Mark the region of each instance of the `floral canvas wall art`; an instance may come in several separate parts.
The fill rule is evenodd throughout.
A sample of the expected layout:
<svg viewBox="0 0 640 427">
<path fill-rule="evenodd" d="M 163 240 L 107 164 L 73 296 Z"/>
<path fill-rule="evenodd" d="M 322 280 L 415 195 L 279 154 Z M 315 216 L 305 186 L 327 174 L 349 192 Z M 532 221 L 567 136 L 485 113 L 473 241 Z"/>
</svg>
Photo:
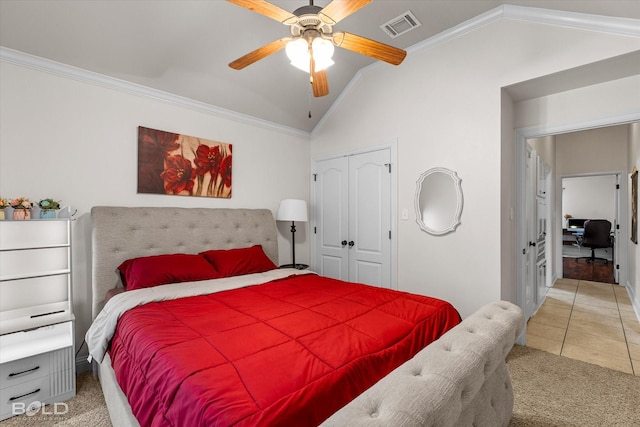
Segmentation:
<svg viewBox="0 0 640 427">
<path fill-rule="evenodd" d="M 145 193 L 179 195 L 224 198 L 231 198 L 232 190 L 232 148 L 231 144 L 142 127 L 138 127 L 138 193 Z"/>
</svg>

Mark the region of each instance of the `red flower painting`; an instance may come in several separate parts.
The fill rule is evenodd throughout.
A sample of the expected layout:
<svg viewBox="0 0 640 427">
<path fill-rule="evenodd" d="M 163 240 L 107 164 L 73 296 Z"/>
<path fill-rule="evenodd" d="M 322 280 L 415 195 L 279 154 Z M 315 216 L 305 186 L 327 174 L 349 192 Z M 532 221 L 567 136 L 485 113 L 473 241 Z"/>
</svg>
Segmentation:
<svg viewBox="0 0 640 427">
<path fill-rule="evenodd" d="M 191 162 L 180 155 L 174 155 L 172 156 L 168 156 L 165 162 L 166 166 L 164 170 L 160 175 L 164 181 L 164 186 L 166 194 L 182 194 L 185 192 L 191 194 L 194 185 L 193 180 L 193 171 Z"/>
<path fill-rule="evenodd" d="M 138 136 L 138 193 L 148 193 L 227 198 L 231 198 L 231 179 L 232 145 L 174 133 L 139 127 Z"/>
</svg>

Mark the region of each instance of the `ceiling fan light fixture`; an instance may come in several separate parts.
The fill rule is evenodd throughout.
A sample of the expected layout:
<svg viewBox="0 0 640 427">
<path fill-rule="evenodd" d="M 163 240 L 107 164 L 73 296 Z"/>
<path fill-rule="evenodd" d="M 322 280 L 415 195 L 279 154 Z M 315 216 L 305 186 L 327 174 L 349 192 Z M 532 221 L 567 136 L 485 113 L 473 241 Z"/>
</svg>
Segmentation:
<svg viewBox="0 0 640 427">
<path fill-rule="evenodd" d="M 306 39 L 301 38 L 288 42 L 285 49 L 287 56 L 290 60 L 292 65 L 299 69 L 308 73 L 310 70 L 310 53 L 309 44 Z M 334 61 L 331 59 L 334 52 L 334 47 L 331 41 L 316 37 L 311 44 L 311 50 L 313 53 L 315 64 L 315 71 L 321 71 L 334 64 Z"/>
<path fill-rule="evenodd" d="M 320 58 L 315 60 L 315 71 L 321 71 L 326 69 L 335 63 L 334 62 L 331 58 Z"/>
<path fill-rule="evenodd" d="M 332 42 L 326 39 L 320 37 L 316 37 L 312 43 L 312 50 L 315 63 L 316 70 L 319 71 L 325 69 L 330 66 L 334 64 L 332 57 L 334 53 L 334 46 Z"/>
<path fill-rule="evenodd" d="M 288 58 L 290 59 L 292 65 L 304 71 L 306 66 L 307 73 L 309 69 L 309 46 L 306 40 L 299 38 L 288 42 L 285 49 Z"/>
</svg>

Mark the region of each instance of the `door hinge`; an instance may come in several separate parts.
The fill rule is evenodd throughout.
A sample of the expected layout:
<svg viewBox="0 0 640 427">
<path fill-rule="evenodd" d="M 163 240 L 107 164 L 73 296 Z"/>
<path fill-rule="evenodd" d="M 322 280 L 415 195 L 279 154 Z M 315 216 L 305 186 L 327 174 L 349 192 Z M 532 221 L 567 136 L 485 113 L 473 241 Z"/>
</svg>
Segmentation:
<svg viewBox="0 0 640 427">
<path fill-rule="evenodd" d="M 388 163 L 383 164 L 388 168 L 388 172 L 391 173 L 391 165 L 392 164 Z"/>
<path fill-rule="evenodd" d="M 616 229 L 620 230 L 618 229 L 620 229 L 620 225 L 618 224 L 616 224 Z"/>
<path fill-rule="evenodd" d="M 390 241 L 392 237 L 391 236 L 391 231 L 390 229 L 388 234 Z"/>
<path fill-rule="evenodd" d="M 616 189 L 619 190 L 620 188 L 620 184 L 616 184 Z"/>
<path fill-rule="evenodd" d="M 317 174 L 316 173 L 312 174 L 313 176 L 314 183 L 316 180 L 317 182 Z"/>
<path fill-rule="evenodd" d="M 317 234 L 317 227 L 314 226 L 314 234 Z"/>
<path fill-rule="evenodd" d="M 619 270 L 620 268 L 619 264 L 616 265 L 616 270 Z"/>
</svg>

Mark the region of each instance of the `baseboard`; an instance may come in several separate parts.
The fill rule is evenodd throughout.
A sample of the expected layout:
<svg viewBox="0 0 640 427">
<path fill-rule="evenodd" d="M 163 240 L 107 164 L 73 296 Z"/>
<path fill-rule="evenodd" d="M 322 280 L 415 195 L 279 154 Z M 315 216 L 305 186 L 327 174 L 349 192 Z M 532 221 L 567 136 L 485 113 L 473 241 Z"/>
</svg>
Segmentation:
<svg viewBox="0 0 640 427">
<path fill-rule="evenodd" d="M 76 374 L 82 373 L 83 372 L 87 372 L 92 370 L 91 364 L 89 363 L 87 359 L 88 355 L 80 355 L 76 357 L 75 363 L 76 367 Z"/>
</svg>

